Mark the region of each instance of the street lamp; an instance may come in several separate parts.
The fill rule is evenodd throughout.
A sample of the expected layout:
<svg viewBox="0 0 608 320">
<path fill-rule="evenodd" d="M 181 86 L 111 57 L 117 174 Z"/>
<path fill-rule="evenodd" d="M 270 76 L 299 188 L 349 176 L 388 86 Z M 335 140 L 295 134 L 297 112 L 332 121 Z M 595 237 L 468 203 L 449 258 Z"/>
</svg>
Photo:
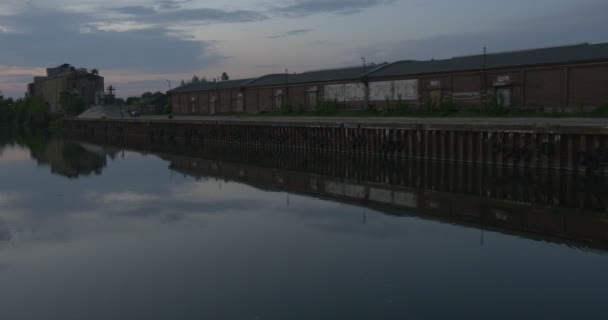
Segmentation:
<svg viewBox="0 0 608 320">
<path fill-rule="evenodd" d="M 286 101 L 282 102 L 282 106 L 284 105 L 288 105 L 289 103 L 289 98 L 288 75 L 288 70 L 286 67 L 285 72 L 285 85 L 286 83 L 285 92 L 285 100 Z"/>
<path fill-rule="evenodd" d="M 363 62 L 363 73 L 366 73 L 366 59 L 363 57 L 361 57 L 361 59 Z"/>
</svg>

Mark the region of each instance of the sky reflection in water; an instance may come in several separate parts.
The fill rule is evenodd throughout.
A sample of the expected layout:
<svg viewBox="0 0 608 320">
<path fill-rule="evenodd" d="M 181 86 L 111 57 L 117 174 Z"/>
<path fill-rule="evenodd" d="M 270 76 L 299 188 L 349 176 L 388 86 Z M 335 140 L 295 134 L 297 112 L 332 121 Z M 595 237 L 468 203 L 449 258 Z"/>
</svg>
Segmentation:
<svg viewBox="0 0 608 320">
<path fill-rule="evenodd" d="M 0 316 L 4 319 L 343 319 L 550 318 L 554 319 L 605 318 L 604 298 L 608 284 L 608 256 L 564 245 L 410 216 L 396 217 L 363 207 L 254 187 L 213 177 L 197 178 L 168 169 L 171 163 L 161 157 L 85 144 L 66 146 L 62 141 L 54 140 L 42 150 L 31 151 L 23 146 L 4 146 L 0 158 Z"/>
</svg>

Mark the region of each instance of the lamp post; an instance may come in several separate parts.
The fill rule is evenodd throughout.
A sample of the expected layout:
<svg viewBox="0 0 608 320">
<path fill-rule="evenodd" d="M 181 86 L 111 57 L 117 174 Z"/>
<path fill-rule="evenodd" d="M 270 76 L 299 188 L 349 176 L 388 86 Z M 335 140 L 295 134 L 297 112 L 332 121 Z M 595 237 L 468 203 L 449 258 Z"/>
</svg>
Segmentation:
<svg viewBox="0 0 608 320">
<path fill-rule="evenodd" d="M 361 57 L 361 59 L 363 62 L 363 72 L 365 75 L 366 71 L 366 61 L 365 57 Z"/>
<path fill-rule="evenodd" d="M 283 105 L 287 105 L 288 103 L 289 98 L 288 77 L 288 69 L 285 69 L 285 101 L 281 104 Z"/>
<path fill-rule="evenodd" d="M 366 61 L 365 57 L 361 57 L 361 59 L 363 62 L 363 74 L 362 78 L 364 85 L 364 99 L 365 107 L 367 108 L 369 105 L 369 91 L 368 84 L 367 80 L 365 76 L 366 70 Z"/>
</svg>

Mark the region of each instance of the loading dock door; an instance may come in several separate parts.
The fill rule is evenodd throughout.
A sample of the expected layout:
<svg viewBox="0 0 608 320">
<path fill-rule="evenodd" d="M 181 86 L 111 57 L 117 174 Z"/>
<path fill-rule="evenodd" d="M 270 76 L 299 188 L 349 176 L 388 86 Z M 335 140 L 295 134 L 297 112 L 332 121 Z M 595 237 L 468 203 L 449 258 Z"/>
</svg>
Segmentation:
<svg viewBox="0 0 608 320">
<path fill-rule="evenodd" d="M 275 110 L 279 110 L 283 106 L 283 102 L 282 95 L 276 95 L 274 98 L 274 102 Z"/>
<path fill-rule="evenodd" d="M 243 112 L 243 100 L 242 96 L 241 96 L 237 98 L 236 103 L 236 111 L 239 112 Z"/>
<path fill-rule="evenodd" d="M 509 87 L 500 87 L 495 91 L 497 92 L 496 96 L 498 105 L 501 106 L 506 107 L 510 107 L 511 105 L 511 88 Z"/>
<path fill-rule="evenodd" d="M 442 94 L 441 90 L 435 89 L 437 90 L 431 90 L 430 93 L 430 101 L 434 104 L 439 103 L 441 100 Z"/>
<path fill-rule="evenodd" d="M 310 91 L 308 92 L 307 93 L 307 101 L 308 105 L 307 106 L 309 110 L 312 110 L 316 108 L 317 104 L 317 92 L 315 91 Z"/>
<path fill-rule="evenodd" d="M 213 115 L 214 113 L 215 115 L 216 111 L 217 101 L 215 96 L 214 96 L 210 99 L 209 108 L 209 114 Z"/>
</svg>

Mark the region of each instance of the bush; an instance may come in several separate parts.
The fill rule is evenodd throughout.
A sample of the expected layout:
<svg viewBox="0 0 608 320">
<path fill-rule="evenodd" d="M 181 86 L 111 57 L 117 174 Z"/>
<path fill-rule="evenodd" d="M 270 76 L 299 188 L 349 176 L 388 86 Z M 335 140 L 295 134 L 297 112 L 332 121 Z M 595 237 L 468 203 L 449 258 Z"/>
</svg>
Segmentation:
<svg viewBox="0 0 608 320">
<path fill-rule="evenodd" d="M 282 114 L 287 115 L 293 113 L 293 108 L 291 104 L 285 104 L 281 106 L 281 110 L 280 110 Z"/>
<path fill-rule="evenodd" d="M 65 114 L 71 116 L 76 116 L 83 112 L 85 108 L 85 103 L 83 99 L 79 93 L 63 91 L 60 96 L 59 102 Z"/>
<path fill-rule="evenodd" d="M 332 115 L 336 113 L 338 109 L 338 104 L 337 100 L 323 100 L 318 103 L 316 107 L 315 113 L 319 115 Z"/>
<path fill-rule="evenodd" d="M 162 114 L 167 114 L 167 115 L 172 113 L 172 109 L 171 105 L 167 104 L 163 107 L 162 112 Z"/>
<path fill-rule="evenodd" d="M 387 104 L 387 108 L 385 112 L 385 114 L 390 115 L 405 115 L 409 113 L 410 113 L 410 105 L 399 97 L 399 99 L 395 102 L 394 100 L 391 104 Z"/>
<path fill-rule="evenodd" d="M 306 110 L 303 104 L 299 104 L 297 108 L 296 109 L 296 113 L 298 114 L 302 114 L 306 112 Z"/>
<path fill-rule="evenodd" d="M 379 112 L 379 111 L 375 104 L 371 103 L 366 106 L 366 113 L 371 114 L 375 114 Z"/>
<path fill-rule="evenodd" d="M 589 115 L 597 117 L 608 117 L 608 103 L 605 104 L 600 106 L 593 110 L 594 111 L 589 112 Z"/>
<path fill-rule="evenodd" d="M 457 109 L 451 98 L 442 96 L 441 97 L 433 98 L 425 100 L 423 104 L 424 108 L 422 112 L 427 114 L 434 115 L 446 116 L 452 113 Z"/>
<path fill-rule="evenodd" d="M 482 105 L 481 111 L 485 114 L 492 115 L 500 115 L 508 113 L 508 109 L 504 107 L 503 103 L 494 95 L 487 95 Z"/>
<path fill-rule="evenodd" d="M 50 120 L 50 114 L 48 105 L 42 98 L 36 97 L 30 97 L 32 98 L 19 99 L 14 104 L 14 124 L 37 127 L 45 127 Z"/>
</svg>

